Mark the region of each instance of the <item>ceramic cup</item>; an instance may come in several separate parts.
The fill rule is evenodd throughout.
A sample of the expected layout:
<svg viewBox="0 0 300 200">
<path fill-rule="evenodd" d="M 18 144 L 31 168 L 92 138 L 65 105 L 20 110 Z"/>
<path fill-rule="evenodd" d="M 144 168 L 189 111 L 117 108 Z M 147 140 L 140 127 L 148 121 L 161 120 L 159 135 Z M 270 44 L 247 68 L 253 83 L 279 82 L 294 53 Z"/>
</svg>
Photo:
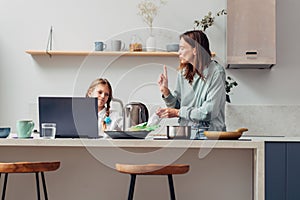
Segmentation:
<svg viewBox="0 0 300 200">
<path fill-rule="evenodd" d="M 27 138 L 31 137 L 32 131 L 34 127 L 34 122 L 31 120 L 19 120 L 18 122 L 17 120 L 17 124 L 16 126 L 17 130 L 17 134 L 18 138 Z"/>
<path fill-rule="evenodd" d="M 106 49 L 106 44 L 104 42 L 98 41 L 96 42 L 95 43 L 95 51 L 104 51 L 102 50 Z"/>
<path fill-rule="evenodd" d="M 119 51 L 124 50 L 125 46 L 125 43 L 120 40 L 112 40 L 111 43 L 111 47 L 112 51 Z"/>
<path fill-rule="evenodd" d="M 166 46 L 166 50 L 169 52 L 178 52 L 179 48 L 179 44 L 167 44 Z"/>
</svg>

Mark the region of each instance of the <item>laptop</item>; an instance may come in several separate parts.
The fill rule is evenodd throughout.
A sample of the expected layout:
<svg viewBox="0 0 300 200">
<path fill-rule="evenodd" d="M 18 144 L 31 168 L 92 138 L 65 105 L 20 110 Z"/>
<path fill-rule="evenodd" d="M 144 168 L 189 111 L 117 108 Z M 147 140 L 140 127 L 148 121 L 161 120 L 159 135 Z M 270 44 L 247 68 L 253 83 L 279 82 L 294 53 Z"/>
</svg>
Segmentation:
<svg viewBox="0 0 300 200">
<path fill-rule="evenodd" d="M 41 123 L 56 123 L 56 138 L 98 138 L 98 103 L 97 98 L 75 97 L 38 97 L 39 115 L 39 123 L 40 137 L 41 135 Z"/>
</svg>

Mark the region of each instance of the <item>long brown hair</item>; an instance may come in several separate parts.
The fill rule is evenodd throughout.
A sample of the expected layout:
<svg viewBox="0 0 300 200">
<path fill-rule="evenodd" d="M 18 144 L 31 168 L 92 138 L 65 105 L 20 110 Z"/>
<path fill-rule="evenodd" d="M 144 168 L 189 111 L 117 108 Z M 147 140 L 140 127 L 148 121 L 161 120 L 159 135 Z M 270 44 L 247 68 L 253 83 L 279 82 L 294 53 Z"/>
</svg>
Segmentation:
<svg viewBox="0 0 300 200">
<path fill-rule="evenodd" d="M 205 79 L 203 72 L 204 68 L 208 65 L 211 60 L 211 52 L 209 46 L 209 41 L 206 35 L 203 31 L 199 30 L 191 30 L 193 31 L 188 31 L 180 35 L 180 39 L 184 39 L 184 41 L 188 43 L 191 47 L 196 49 L 196 55 L 195 66 L 189 63 L 180 63 L 179 69 L 181 70 L 184 69 L 184 77 L 188 80 L 190 84 L 193 82 L 193 78 L 196 73 L 203 79 Z"/>
<path fill-rule="evenodd" d="M 109 90 L 109 95 L 108 99 L 106 103 L 106 116 L 108 117 L 110 113 L 110 104 L 113 97 L 112 94 L 112 89 L 111 85 L 107 79 L 101 78 L 97 78 L 99 79 L 94 80 L 89 87 L 86 93 L 86 97 L 90 97 L 90 95 L 96 87 L 96 86 L 100 85 L 104 85 L 108 86 Z"/>
</svg>

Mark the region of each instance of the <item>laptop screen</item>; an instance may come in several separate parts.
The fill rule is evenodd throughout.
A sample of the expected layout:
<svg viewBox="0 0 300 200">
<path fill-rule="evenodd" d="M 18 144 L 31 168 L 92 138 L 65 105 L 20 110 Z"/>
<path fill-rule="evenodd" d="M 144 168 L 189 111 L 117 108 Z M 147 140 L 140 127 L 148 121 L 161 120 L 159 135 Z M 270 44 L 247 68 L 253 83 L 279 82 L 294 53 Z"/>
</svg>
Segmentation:
<svg viewBox="0 0 300 200">
<path fill-rule="evenodd" d="M 56 138 L 76 138 L 80 137 L 89 138 L 98 138 L 98 111 L 97 98 L 73 97 L 39 97 L 38 101 L 39 109 L 39 122 L 40 136 L 41 134 L 41 123 L 56 123 Z"/>
</svg>

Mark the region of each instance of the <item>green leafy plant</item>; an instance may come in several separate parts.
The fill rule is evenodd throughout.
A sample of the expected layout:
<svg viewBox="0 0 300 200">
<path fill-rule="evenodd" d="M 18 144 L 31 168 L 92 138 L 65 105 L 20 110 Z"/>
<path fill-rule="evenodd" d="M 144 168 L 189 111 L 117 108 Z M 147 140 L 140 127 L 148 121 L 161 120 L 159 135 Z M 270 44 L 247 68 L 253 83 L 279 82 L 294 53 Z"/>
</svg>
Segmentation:
<svg viewBox="0 0 300 200">
<path fill-rule="evenodd" d="M 231 102 L 230 97 L 229 95 L 231 94 L 231 90 L 235 87 L 239 85 L 238 84 L 232 77 L 228 76 L 227 77 L 225 81 L 225 85 L 226 97 L 226 101 L 230 103 Z"/>
<path fill-rule="evenodd" d="M 201 28 L 201 30 L 204 31 L 208 28 L 214 24 L 215 20 L 215 16 L 219 16 L 223 15 L 227 15 L 227 11 L 224 9 L 222 9 L 222 10 L 216 13 L 216 15 L 214 16 L 210 10 L 207 15 L 206 15 L 200 20 L 195 20 L 194 23 L 194 29 L 199 29 L 200 26 Z"/>
<path fill-rule="evenodd" d="M 222 10 L 213 15 L 211 11 L 209 11 L 207 15 L 206 15 L 200 20 L 194 20 L 194 29 L 200 29 L 200 27 L 203 32 L 213 25 L 215 21 L 215 17 L 225 15 L 227 15 L 227 11 L 226 9 L 222 9 Z M 232 77 L 228 76 L 227 75 L 225 82 L 226 97 L 226 101 L 230 103 L 231 102 L 230 97 L 231 90 L 235 87 L 239 85 L 238 84 Z"/>
</svg>

